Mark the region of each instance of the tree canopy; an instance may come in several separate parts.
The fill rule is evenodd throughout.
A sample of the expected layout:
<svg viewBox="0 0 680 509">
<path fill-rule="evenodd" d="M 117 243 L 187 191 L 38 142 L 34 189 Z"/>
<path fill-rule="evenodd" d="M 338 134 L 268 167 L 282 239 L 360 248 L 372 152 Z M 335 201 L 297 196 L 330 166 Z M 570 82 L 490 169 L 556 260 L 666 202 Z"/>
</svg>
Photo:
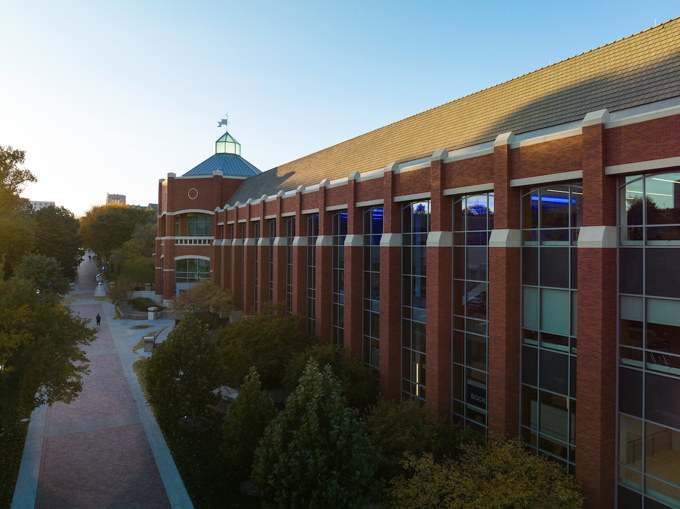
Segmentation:
<svg viewBox="0 0 680 509">
<path fill-rule="evenodd" d="M 240 385 L 251 366 L 255 366 L 260 374 L 262 385 L 268 389 L 281 387 L 288 361 L 297 353 L 316 343 L 316 339 L 300 328 L 302 318 L 298 315 L 286 315 L 282 304 L 263 306 L 263 311 L 251 317 L 244 317 L 222 329 L 220 335 L 222 356 L 227 367 L 226 378 L 227 383 L 236 387 Z"/>
<path fill-rule="evenodd" d="M 157 408 L 163 408 L 173 415 L 190 415 L 194 417 L 205 410 L 207 406 L 216 404 L 220 397 L 212 392 L 222 385 L 224 367 L 218 353 L 217 345 L 212 341 L 210 329 L 189 311 L 174 328 L 163 343 L 158 347 L 151 359 L 146 376 L 147 387 L 152 404 Z"/>
<path fill-rule="evenodd" d="M 285 409 L 278 415 L 267 429 L 255 454 L 252 476 L 260 493 L 274 506 L 284 508 L 312 508 L 327 509 L 364 508 L 377 499 L 383 485 L 375 476 L 377 465 L 377 457 L 366 433 L 364 423 L 357 419 L 356 413 L 347 404 L 341 393 L 341 386 L 328 367 L 321 371 L 315 361 L 310 360 L 295 392 L 287 399 Z"/>
<path fill-rule="evenodd" d="M 17 277 L 0 282 L 0 361 L 5 367 L 1 390 L 3 399 L 8 397 L 8 393 L 18 401 L 21 407 L 30 410 L 41 404 L 59 401 L 70 402 L 82 389 L 81 377 L 87 370 L 87 359 L 81 348 L 95 339 L 95 331 L 90 328 L 87 320 L 81 318 L 63 304 L 59 296 L 53 293 L 37 293 L 33 282 Z"/>
<path fill-rule="evenodd" d="M 15 277 L 22 278 L 34 283 L 38 290 L 42 293 L 51 293 L 64 294 L 69 291 L 69 280 L 63 276 L 62 268 L 55 258 L 49 257 L 39 254 L 28 254 L 23 257 L 21 262 L 15 271 Z"/>
<path fill-rule="evenodd" d="M 207 282 L 200 282 L 179 294 L 173 303 L 173 311 L 192 311 L 203 321 L 214 329 L 217 327 L 219 315 L 228 315 L 234 308 L 233 298 L 229 291 L 211 283 Z"/>
<path fill-rule="evenodd" d="M 79 231 L 79 221 L 72 212 L 63 207 L 49 206 L 36 211 L 34 215 L 36 224 L 35 241 L 35 250 L 40 254 L 55 258 L 61 267 L 64 276 L 70 280 L 74 280 L 77 274 L 77 268 L 82 260 L 83 252 L 81 247 L 82 241 Z"/>
<path fill-rule="evenodd" d="M 102 206 L 93 206 L 80 220 L 81 231 L 84 244 L 98 252 L 103 254 L 108 258 L 114 250 L 121 249 L 125 243 L 132 239 L 139 225 L 155 224 L 156 220 L 155 212 L 151 210 L 143 210 L 116 203 Z M 144 239 L 144 233 L 140 236 Z"/>
<path fill-rule="evenodd" d="M 26 184 L 37 181 L 36 177 L 28 170 L 22 167 L 25 159 L 25 152 L 11 147 L 0 145 L 0 259 L 4 259 L 6 270 L 10 273 L 26 252 L 30 251 L 33 247 L 33 243 L 35 226 L 31 216 L 32 208 L 28 200 L 18 196 L 24 189 Z"/>
</svg>

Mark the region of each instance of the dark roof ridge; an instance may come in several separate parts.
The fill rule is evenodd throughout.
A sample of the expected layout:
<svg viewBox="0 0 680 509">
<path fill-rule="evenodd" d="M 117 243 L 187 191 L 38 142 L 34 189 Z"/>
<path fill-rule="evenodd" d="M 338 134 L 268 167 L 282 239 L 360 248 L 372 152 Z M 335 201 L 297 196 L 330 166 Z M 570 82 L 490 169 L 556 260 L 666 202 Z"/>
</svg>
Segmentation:
<svg viewBox="0 0 680 509">
<path fill-rule="evenodd" d="M 657 29 L 662 29 L 665 25 L 680 19 L 680 15 L 676 17 L 654 26 L 624 37 L 572 56 L 559 61 L 512 78 L 477 91 L 427 109 L 366 132 L 304 155 L 296 159 L 278 165 L 272 169 L 293 163 L 337 146 L 343 144 L 389 127 L 426 113 L 489 90 L 539 72 L 585 55 L 628 39 L 632 38 L 649 31 Z"/>
</svg>

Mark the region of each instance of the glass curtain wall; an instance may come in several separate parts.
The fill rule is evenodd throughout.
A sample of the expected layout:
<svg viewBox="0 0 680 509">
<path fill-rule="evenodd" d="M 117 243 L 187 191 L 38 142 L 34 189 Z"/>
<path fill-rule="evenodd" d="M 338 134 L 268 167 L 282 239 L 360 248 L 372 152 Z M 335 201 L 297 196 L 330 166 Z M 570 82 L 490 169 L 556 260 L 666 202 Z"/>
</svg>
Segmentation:
<svg viewBox="0 0 680 509">
<path fill-rule="evenodd" d="M 257 243 L 260 236 L 260 222 L 256 221 L 253 226 L 254 237 L 255 241 L 254 250 L 254 295 L 253 300 L 254 304 L 253 313 L 257 313 L 258 297 L 258 247 Z"/>
<path fill-rule="evenodd" d="M 189 259 L 175 260 L 175 283 L 192 283 L 205 282 L 210 280 L 210 261 L 196 258 Z"/>
<path fill-rule="evenodd" d="M 212 236 L 212 216 L 201 214 L 188 214 L 187 219 L 187 236 Z"/>
<path fill-rule="evenodd" d="M 530 189 L 522 199 L 522 323 L 521 370 L 521 439 L 525 444 L 563 464 L 573 473 L 575 457 L 577 319 L 577 241 L 582 221 L 582 184 L 571 184 Z"/>
<path fill-rule="evenodd" d="M 404 204 L 402 210 L 402 399 L 413 398 L 422 403 L 426 400 L 426 261 L 426 242 L 430 227 L 430 217 L 431 203 L 429 199 Z"/>
<path fill-rule="evenodd" d="M 454 202 L 453 211 L 454 246 L 453 251 L 453 322 L 452 345 L 452 420 L 486 434 L 487 420 L 488 349 L 488 242 L 494 219 L 494 196 L 492 192 L 479 195 L 464 196 Z"/>
<path fill-rule="evenodd" d="M 315 304 L 316 276 L 315 272 L 316 268 L 316 246 L 319 228 L 319 214 L 307 216 L 307 232 L 308 236 L 307 251 L 307 329 L 310 334 L 315 334 Z"/>
<path fill-rule="evenodd" d="M 647 508 L 680 507 L 680 172 L 626 177 L 620 181 L 619 216 L 619 306 L 618 445 L 618 507 Z"/>
<path fill-rule="evenodd" d="M 363 217 L 363 271 L 364 275 L 363 282 L 363 360 L 365 364 L 377 370 L 379 369 L 379 346 L 380 332 L 379 328 L 380 282 L 380 242 L 383 231 L 383 207 L 373 207 L 364 210 Z"/>
<path fill-rule="evenodd" d="M 333 214 L 332 223 L 332 238 L 333 242 L 332 251 L 332 329 L 332 344 L 341 347 L 344 345 L 344 245 L 347 232 L 347 212 L 338 212 Z"/>
<path fill-rule="evenodd" d="M 245 270 L 244 272 L 245 264 L 245 244 L 247 233 L 247 226 L 244 222 L 241 226 L 241 310 L 245 312 Z"/>
<path fill-rule="evenodd" d="M 276 238 L 276 219 L 269 220 L 269 262 L 268 273 L 269 298 L 269 302 L 274 302 L 274 242 Z"/>
<path fill-rule="evenodd" d="M 293 244 L 295 236 L 295 217 L 287 218 L 286 225 L 286 233 L 287 237 L 286 250 L 286 314 L 291 315 L 292 311 L 293 275 Z"/>
</svg>

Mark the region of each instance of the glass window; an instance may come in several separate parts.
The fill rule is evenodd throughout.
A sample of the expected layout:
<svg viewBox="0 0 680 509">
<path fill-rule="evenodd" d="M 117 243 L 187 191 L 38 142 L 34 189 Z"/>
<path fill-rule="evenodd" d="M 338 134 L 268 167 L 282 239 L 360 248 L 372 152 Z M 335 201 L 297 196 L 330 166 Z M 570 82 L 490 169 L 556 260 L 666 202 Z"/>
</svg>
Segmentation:
<svg viewBox="0 0 680 509">
<path fill-rule="evenodd" d="M 575 433 L 576 391 L 577 277 L 577 253 L 576 242 L 582 222 L 582 184 L 568 184 L 529 189 L 522 197 L 522 251 L 521 255 L 522 299 L 522 331 L 521 368 L 523 388 L 521 392 L 521 423 L 524 428 L 520 436 L 525 444 L 561 463 L 573 471 L 575 456 L 574 439 Z M 538 411 L 527 412 L 527 408 L 537 408 Z"/>
<path fill-rule="evenodd" d="M 379 323 L 380 301 L 380 242 L 383 231 L 383 207 L 372 207 L 363 210 L 363 253 L 364 257 L 363 270 L 363 359 L 364 363 L 374 369 L 379 370 L 379 342 L 380 338 Z"/>
<path fill-rule="evenodd" d="M 212 216 L 203 214 L 187 214 L 187 236 L 212 236 Z"/>
<path fill-rule="evenodd" d="M 402 207 L 402 362 L 402 398 L 413 398 L 422 403 L 426 400 L 426 381 L 425 374 L 426 352 L 425 337 L 426 321 L 427 269 L 426 242 L 430 224 L 430 200 L 405 203 Z"/>
<path fill-rule="evenodd" d="M 181 259 L 175 261 L 175 283 L 196 283 L 210 280 L 210 261 L 202 259 L 195 259 Z"/>
<path fill-rule="evenodd" d="M 274 301 L 274 244 L 276 237 L 276 219 L 270 219 L 269 222 L 269 269 L 268 273 L 269 285 L 269 301 L 272 302 Z"/>
<path fill-rule="evenodd" d="M 487 424 L 488 337 L 487 333 L 488 315 L 487 297 L 488 293 L 488 237 L 493 228 L 494 198 L 493 192 L 477 195 L 462 196 L 453 202 L 453 294 L 452 371 L 461 375 L 452 379 L 452 418 L 466 427 L 485 433 Z"/>
<path fill-rule="evenodd" d="M 260 221 L 256 221 L 253 225 L 253 230 L 255 242 L 254 253 L 254 304 L 253 313 L 256 313 L 258 309 L 258 252 L 259 248 L 257 244 L 260 237 Z"/>
<path fill-rule="evenodd" d="M 347 233 L 347 212 L 343 211 L 334 213 L 332 219 L 332 303 L 331 326 L 331 340 L 333 345 L 344 346 L 344 245 Z"/>
<path fill-rule="evenodd" d="M 293 276 L 293 246 L 295 235 L 295 217 L 291 217 L 286 220 L 286 302 L 286 313 L 290 315 L 292 312 Z"/>
<path fill-rule="evenodd" d="M 318 215 L 311 215 L 307 217 L 307 234 L 308 238 L 307 247 L 307 329 L 311 334 L 315 334 L 315 319 L 316 275 L 316 246 L 319 230 L 319 216 Z"/>
<path fill-rule="evenodd" d="M 680 292 L 679 288 L 680 238 L 678 227 L 680 220 L 680 173 L 666 173 L 621 178 L 619 190 L 619 318 L 619 395 L 618 466 L 619 504 L 649 508 L 680 507 Z"/>
</svg>

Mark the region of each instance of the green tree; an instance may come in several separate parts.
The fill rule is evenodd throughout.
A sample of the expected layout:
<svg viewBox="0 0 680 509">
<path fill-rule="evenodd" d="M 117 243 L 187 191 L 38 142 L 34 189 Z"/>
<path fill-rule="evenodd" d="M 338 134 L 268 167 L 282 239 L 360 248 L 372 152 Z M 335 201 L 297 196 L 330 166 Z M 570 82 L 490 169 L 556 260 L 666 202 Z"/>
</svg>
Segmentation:
<svg viewBox="0 0 680 509">
<path fill-rule="evenodd" d="M 277 413 L 273 400 L 269 395 L 262 391 L 259 376 L 255 368 L 251 367 L 249 374 L 245 377 L 243 385 L 240 389 L 235 403 L 230 407 L 228 416 L 224 424 L 224 442 L 221 449 L 236 473 L 242 477 L 247 477 L 250 473 L 254 457 L 254 452 L 265 430 Z"/>
<path fill-rule="evenodd" d="M 122 244 L 121 252 L 123 260 L 133 263 L 153 267 L 155 266 L 155 261 L 153 256 L 156 246 L 156 241 L 157 225 L 155 221 L 144 223 L 138 223 L 135 228 L 130 239 Z"/>
<path fill-rule="evenodd" d="M 0 259 L 4 259 L 6 271 L 11 274 L 23 255 L 32 249 L 35 225 L 31 214 L 32 208 L 29 201 L 19 196 L 24 189 L 26 184 L 37 181 L 36 177 L 28 170 L 22 167 L 25 160 L 25 152 L 11 147 L 0 145 Z"/>
<path fill-rule="evenodd" d="M 147 387 L 152 405 L 158 409 L 163 409 L 173 416 L 190 415 L 194 420 L 197 414 L 204 413 L 207 406 L 216 404 L 221 396 L 212 392 L 221 386 L 224 375 L 224 369 L 216 343 L 211 340 L 211 331 L 189 311 L 174 328 L 163 343 L 159 346 L 152 357 L 146 376 Z"/>
<path fill-rule="evenodd" d="M 17 277 L 0 282 L 0 364 L 5 365 L 1 398 L 11 398 L 20 408 L 31 410 L 42 403 L 69 402 L 82 390 L 81 376 L 87 372 L 88 364 L 82 348 L 95 338 L 96 332 L 87 325 L 89 321 L 81 318 L 64 305 L 59 297 L 52 293 L 37 294 L 34 283 Z"/>
<path fill-rule="evenodd" d="M 350 408 L 341 394 L 341 387 L 328 367 L 321 372 L 316 363 L 310 360 L 296 390 L 287 400 L 285 409 L 278 415 L 267 429 L 255 454 L 252 476 L 260 493 L 275 506 L 285 508 L 363 508 L 377 499 L 382 487 L 380 482 L 375 477 L 377 462 L 375 452 L 366 435 L 364 423 L 357 419 L 355 411 Z"/>
<path fill-rule="evenodd" d="M 422 406 L 414 400 L 405 400 L 400 404 L 393 404 L 381 399 L 378 404 L 371 408 L 366 420 L 372 443 L 381 458 L 379 470 L 381 476 L 388 480 L 404 472 L 402 463 L 405 453 L 434 453 L 436 461 L 440 461 L 446 456 L 457 458 L 463 444 L 481 440 L 482 436 L 470 431 L 462 431 L 458 425 L 437 418 L 428 407 Z"/>
<path fill-rule="evenodd" d="M 329 366 L 341 385 L 343 394 L 351 406 L 362 411 L 366 409 L 377 401 L 379 393 L 377 378 L 374 372 L 357 359 L 345 357 L 346 350 L 334 346 L 314 345 L 293 358 L 288 363 L 282 385 L 290 392 L 294 390 L 308 362 L 312 358 L 320 365 Z"/>
<path fill-rule="evenodd" d="M 389 509 L 433 508 L 452 509 L 578 509 L 583 507 L 583 499 L 580 494 L 578 485 L 572 476 L 567 475 L 563 467 L 543 457 L 528 451 L 516 440 L 503 443 L 490 438 L 485 444 L 465 444 L 459 461 L 447 460 L 442 463 L 435 462 L 431 453 L 418 458 L 415 454 L 408 454 L 404 464 L 408 473 L 392 480 L 381 505 Z"/>
<path fill-rule="evenodd" d="M 301 317 L 297 315 L 285 315 L 285 308 L 280 304 L 263 306 L 263 312 L 252 317 L 244 317 L 222 329 L 220 335 L 222 355 L 226 366 L 226 382 L 233 386 L 240 386 L 251 366 L 255 366 L 260 374 L 262 385 L 268 389 L 273 389 L 281 386 L 288 362 L 297 353 L 316 343 L 316 339 L 301 329 Z"/>
<path fill-rule="evenodd" d="M 43 293 L 48 292 L 59 294 L 66 294 L 69 290 L 69 280 L 63 276 L 62 267 L 55 258 L 45 256 L 41 254 L 27 254 L 22 258 L 21 262 L 15 271 L 15 276 L 21 278 L 25 279 L 34 283 L 38 290 Z"/>
<path fill-rule="evenodd" d="M 224 289 L 217 285 L 207 282 L 200 282 L 182 293 L 173 301 L 173 312 L 191 310 L 203 321 L 210 326 L 213 330 L 217 328 L 220 315 L 229 315 L 234 308 L 232 295 L 229 291 Z"/>
<path fill-rule="evenodd" d="M 99 213 L 88 227 L 89 244 L 91 248 L 109 258 L 112 252 L 117 249 L 121 249 L 124 243 L 130 240 L 138 224 L 145 224 L 154 221 L 155 217 L 152 212 L 120 205 L 118 206 L 107 206 L 103 212 Z"/>
<path fill-rule="evenodd" d="M 35 248 L 37 252 L 43 255 L 55 258 L 62 267 L 63 274 L 68 280 L 73 281 L 77 274 L 77 268 L 81 261 L 84 253 L 81 247 L 82 240 L 79 234 L 79 221 L 72 212 L 63 207 L 50 206 L 38 210 L 34 215 L 36 225 L 35 242 Z"/>
</svg>

